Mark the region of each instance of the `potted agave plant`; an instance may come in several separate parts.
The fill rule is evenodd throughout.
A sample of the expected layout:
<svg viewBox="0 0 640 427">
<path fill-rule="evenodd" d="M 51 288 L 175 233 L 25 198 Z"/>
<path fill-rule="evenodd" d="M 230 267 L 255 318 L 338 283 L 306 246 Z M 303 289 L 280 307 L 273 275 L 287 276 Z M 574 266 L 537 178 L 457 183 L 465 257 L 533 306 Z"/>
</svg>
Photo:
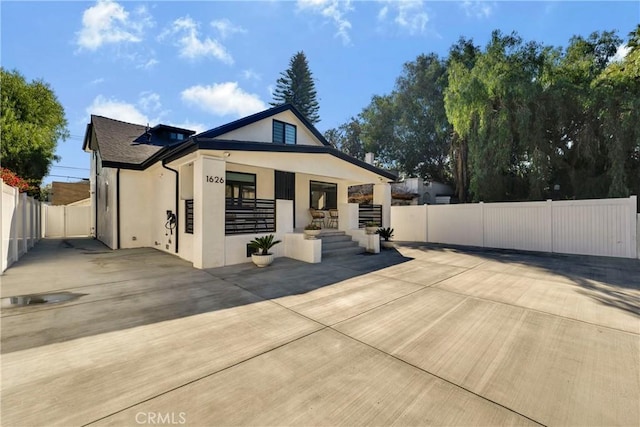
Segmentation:
<svg viewBox="0 0 640 427">
<path fill-rule="evenodd" d="M 380 226 L 377 222 L 373 221 L 372 221 L 365 223 L 365 226 L 366 234 L 376 234 L 377 231 L 379 226 Z"/>
<path fill-rule="evenodd" d="M 274 256 L 271 252 L 270 254 L 269 251 L 272 247 L 281 242 L 280 240 L 274 240 L 275 238 L 273 234 L 266 235 L 268 236 L 257 237 L 249 243 L 249 247 L 257 251 L 251 255 L 252 260 L 256 266 L 261 267 L 265 267 L 269 265 L 273 262 Z"/>
<path fill-rule="evenodd" d="M 389 227 L 385 228 L 378 228 L 377 233 L 383 240 L 381 243 L 383 247 L 388 248 L 389 248 L 393 247 L 393 243 L 389 240 L 393 237 L 394 229 L 392 228 Z"/>
<path fill-rule="evenodd" d="M 311 223 L 306 226 L 305 226 L 304 230 L 305 238 L 310 240 L 314 240 L 319 235 L 321 231 L 321 227 L 319 225 L 312 223 Z"/>
</svg>

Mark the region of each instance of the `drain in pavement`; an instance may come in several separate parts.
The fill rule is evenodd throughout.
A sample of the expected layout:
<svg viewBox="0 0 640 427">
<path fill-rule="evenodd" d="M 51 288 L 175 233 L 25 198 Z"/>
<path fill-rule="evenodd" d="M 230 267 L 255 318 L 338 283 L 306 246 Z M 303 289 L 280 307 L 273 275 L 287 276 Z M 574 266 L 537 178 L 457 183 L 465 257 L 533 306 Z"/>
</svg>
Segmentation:
<svg viewBox="0 0 640 427">
<path fill-rule="evenodd" d="M 45 305 L 46 304 L 53 304 L 65 302 L 73 300 L 85 295 L 87 294 L 64 292 L 58 292 L 60 293 L 38 294 L 26 295 L 7 297 L 1 299 L 1 307 L 4 308 Z"/>
</svg>

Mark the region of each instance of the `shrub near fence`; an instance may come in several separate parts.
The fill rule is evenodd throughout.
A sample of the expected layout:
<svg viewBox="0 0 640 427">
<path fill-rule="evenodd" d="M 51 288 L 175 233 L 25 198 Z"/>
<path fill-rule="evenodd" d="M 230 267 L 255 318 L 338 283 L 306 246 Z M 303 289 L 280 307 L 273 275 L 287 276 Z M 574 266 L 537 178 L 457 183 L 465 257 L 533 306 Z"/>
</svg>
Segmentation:
<svg viewBox="0 0 640 427">
<path fill-rule="evenodd" d="M 525 202 L 446 205 L 399 206 L 391 207 L 391 227 L 395 229 L 395 240 L 450 244 L 494 248 L 631 258 L 638 258 L 638 220 L 636 195 L 626 199 L 609 199 L 566 201 Z"/>
<path fill-rule="evenodd" d="M 2 251 L 0 260 L 2 271 L 3 272 L 29 250 L 41 237 L 41 203 L 24 193 L 19 193 L 18 189 L 1 182 L 2 192 L 1 218 L 0 229 L 2 244 Z"/>
</svg>

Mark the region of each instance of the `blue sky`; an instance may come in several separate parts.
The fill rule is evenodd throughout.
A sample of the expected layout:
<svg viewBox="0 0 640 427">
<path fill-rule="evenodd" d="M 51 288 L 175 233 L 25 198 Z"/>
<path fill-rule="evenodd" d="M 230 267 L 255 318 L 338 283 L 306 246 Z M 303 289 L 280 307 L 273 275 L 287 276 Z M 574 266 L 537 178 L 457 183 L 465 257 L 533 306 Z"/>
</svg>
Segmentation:
<svg viewBox="0 0 640 427">
<path fill-rule="evenodd" d="M 516 31 L 526 40 L 534 40 L 556 46 L 565 46 L 572 35 L 589 35 L 592 31 L 617 30 L 624 39 L 640 20 L 640 2 L 571 2 L 567 1 L 533 2 L 468 1 L 464 2 L 398 1 L 350 1 L 323 0 L 246 2 L 102 1 L 1 2 L 1 64 L 6 68 L 19 70 L 28 80 L 42 78 L 51 85 L 66 111 L 71 138 L 59 144 L 57 153 L 62 157 L 45 180 L 73 181 L 72 177 L 88 177 L 89 156 L 81 151 L 82 139 L 91 113 L 136 123 L 164 123 L 200 130 L 209 129 L 268 107 L 275 81 L 297 51 L 304 50 L 316 81 L 322 120 L 317 126 L 321 133 L 344 122 L 368 104 L 372 96 L 390 92 L 405 62 L 414 60 L 418 54 L 433 52 L 445 57 L 449 47 L 462 36 L 473 38 L 476 44 L 484 46 L 495 28 L 507 32 Z"/>
</svg>

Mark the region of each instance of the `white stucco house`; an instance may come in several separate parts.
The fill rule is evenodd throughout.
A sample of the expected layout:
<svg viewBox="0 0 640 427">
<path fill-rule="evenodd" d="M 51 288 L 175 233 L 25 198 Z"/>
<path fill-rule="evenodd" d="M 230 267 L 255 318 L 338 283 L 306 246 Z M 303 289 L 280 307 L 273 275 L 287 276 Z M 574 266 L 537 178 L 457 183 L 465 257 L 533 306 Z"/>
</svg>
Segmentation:
<svg viewBox="0 0 640 427">
<path fill-rule="evenodd" d="M 194 131 L 163 125 L 149 127 L 91 115 L 82 148 L 91 154 L 91 192 L 94 235 L 112 249 L 151 247 L 174 254 L 193 263 L 199 269 L 248 262 L 247 243 L 255 237 L 272 233 L 284 243 L 274 246 L 275 256 L 287 256 L 310 262 L 320 262 L 321 240 L 304 240 L 301 229 L 311 221 L 308 208 L 339 210 L 338 227 L 363 246 L 371 244 L 360 227 L 363 219 L 357 204 L 348 203 L 348 186 L 369 183 L 374 184 L 374 199 L 384 227 L 389 226 L 391 195 L 389 182 L 396 178 L 393 174 L 351 157 L 331 147 L 318 130 L 291 105 L 281 105 L 195 135 Z"/>
</svg>

